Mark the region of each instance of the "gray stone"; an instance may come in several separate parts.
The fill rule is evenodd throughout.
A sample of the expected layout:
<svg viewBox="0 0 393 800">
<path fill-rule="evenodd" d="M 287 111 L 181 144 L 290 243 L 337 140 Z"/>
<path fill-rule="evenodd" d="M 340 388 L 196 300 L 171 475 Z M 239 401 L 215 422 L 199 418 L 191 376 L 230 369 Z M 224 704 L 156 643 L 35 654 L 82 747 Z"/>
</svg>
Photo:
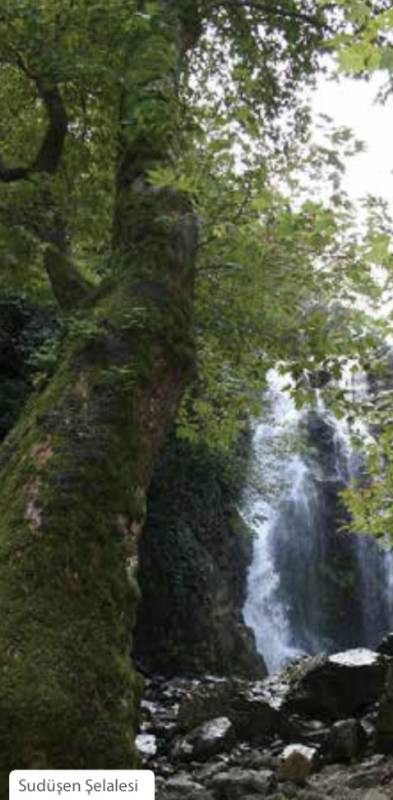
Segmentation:
<svg viewBox="0 0 393 800">
<path fill-rule="evenodd" d="M 247 756 L 244 762 L 246 766 L 252 769 L 266 769 L 275 770 L 278 765 L 278 761 L 277 757 L 268 752 L 261 752 L 257 750 L 252 750 Z"/>
<path fill-rule="evenodd" d="M 309 747 L 302 744 L 289 744 L 283 751 L 281 755 L 278 771 L 278 778 L 282 781 L 290 781 L 296 784 L 303 784 L 306 780 L 314 771 L 316 767 L 318 753 L 316 748 Z"/>
<path fill-rule="evenodd" d="M 304 743 L 312 747 L 317 747 L 322 752 L 328 752 L 331 739 L 331 725 L 323 725 L 323 724 L 315 720 L 310 721 L 302 719 L 298 724 L 300 737 Z"/>
<path fill-rule="evenodd" d="M 156 736 L 152 734 L 141 733 L 135 737 L 135 744 L 138 751 L 144 759 L 152 758 L 157 752 L 157 747 Z"/>
<path fill-rule="evenodd" d="M 276 735 L 288 737 L 293 733 L 293 727 L 287 717 L 283 712 L 281 700 L 274 700 L 266 690 L 263 681 L 248 685 L 244 685 L 235 692 L 232 701 L 232 706 L 229 713 L 234 725 L 238 737 L 254 745 L 262 744 Z"/>
<path fill-rule="evenodd" d="M 290 781 L 286 781 L 281 783 L 280 787 L 280 791 L 279 800 L 282 800 L 283 796 L 287 800 L 289 800 L 298 796 L 298 791 L 299 787 L 294 783 Z"/>
<path fill-rule="evenodd" d="M 193 748 L 191 743 L 185 738 L 178 738 L 175 742 L 171 750 L 170 755 L 174 762 L 186 762 L 192 760 Z"/>
<path fill-rule="evenodd" d="M 194 774 L 195 780 L 204 784 L 210 782 L 213 777 L 217 774 L 222 772 L 225 766 L 221 761 L 215 761 L 202 765 L 194 770 Z"/>
<path fill-rule="evenodd" d="M 242 795 L 242 800 L 264 800 L 265 795 L 246 794 L 248 795 Z M 277 800 L 283 800 L 283 798 L 282 794 L 278 796 L 277 795 Z M 269 794 L 269 800 L 274 800 L 274 795 Z"/>
<path fill-rule="evenodd" d="M 225 717 L 219 717 L 202 724 L 185 737 L 177 740 L 172 750 L 172 755 L 175 760 L 186 761 L 191 760 L 204 761 L 220 753 L 225 752 L 231 749 L 235 743 L 236 739 L 234 728 L 229 719 Z"/>
<path fill-rule="evenodd" d="M 233 692 L 233 681 L 222 679 L 204 684 L 194 686 L 191 691 L 184 695 L 180 704 L 178 718 L 178 724 L 179 730 L 188 733 L 200 725 L 210 720 L 214 717 L 227 716 L 227 711 L 230 706 L 231 699 Z"/>
<path fill-rule="evenodd" d="M 275 783 L 274 773 L 269 770 L 247 770 L 239 768 L 233 768 L 229 770 L 218 774 L 211 781 L 210 786 L 218 800 L 244 800 L 244 795 L 260 793 L 263 797 L 269 792 L 274 789 Z"/>
<path fill-rule="evenodd" d="M 347 786 L 352 789 L 362 789 L 375 788 L 379 787 L 384 776 L 384 770 L 378 767 L 374 768 L 364 768 L 364 765 L 360 765 L 359 769 L 349 776 L 346 781 Z"/>
<path fill-rule="evenodd" d="M 359 648 L 332 655 L 328 657 L 318 657 L 306 660 L 293 684 L 288 698 L 285 704 L 288 712 L 320 717 L 324 719 L 334 720 L 343 719 L 359 713 L 381 698 L 389 659 L 378 653 L 363 648 Z"/>
<path fill-rule="evenodd" d="M 379 658 L 378 653 L 366 648 L 356 648 L 333 654 L 328 658 L 328 662 L 339 665 L 351 668 L 352 667 L 371 667 L 377 665 Z"/>
<path fill-rule="evenodd" d="M 215 800 L 213 794 L 204 788 L 186 788 L 169 789 L 166 787 L 156 792 L 156 800 Z"/>
<path fill-rule="evenodd" d="M 388 656 L 393 656 L 393 632 L 389 632 L 384 638 L 380 644 L 377 649 L 379 653 L 384 654 Z"/>
<path fill-rule="evenodd" d="M 256 745 L 262 744 L 275 735 L 287 737 L 295 732 L 282 708 L 282 699 L 273 697 L 271 691 L 263 681 L 249 682 L 238 680 L 227 680 L 208 685 L 197 687 L 186 697 L 180 707 L 179 716 L 179 728 L 187 732 L 204 722 L 210 720 L 212 715 L 228 717 L 233 724 L 237 737 L 250 743 Z"/>
<path fill-rule="evenodd" d="M 179 773 L 179 774 L 170 779 L 166 782 L 165 787 L 169 792 L 176 793 L 176 796 L 180 796 L 188 799 L 198 793 L 204 791 L 203 785 L 194 781 L 185 773 Z"/>
<path fill-rule="evenodd" d="M 376 713 L 372 712 L 361 719 L 360 722 L 362 733 L 362 738 L 364 739 L 366 746 L 371 747 L 372 750 L 375 750 L 375 735 Z"/>
<path fill-rule="evenodd" d="M 363 739 L 359 722 L 355 719 L 339 720 L 331 728 L 329 740 L 329 755 L 333 761 L 344 762 L 349 761 L 355 757 L 360 751 Z"/>
<path fill-rule="evenodd" d="M 391 665 L 387 673 L 385 687 L 376 722 L 376 747 L 380 752 L 393 754 L 393 665 Z"/>
</svg>

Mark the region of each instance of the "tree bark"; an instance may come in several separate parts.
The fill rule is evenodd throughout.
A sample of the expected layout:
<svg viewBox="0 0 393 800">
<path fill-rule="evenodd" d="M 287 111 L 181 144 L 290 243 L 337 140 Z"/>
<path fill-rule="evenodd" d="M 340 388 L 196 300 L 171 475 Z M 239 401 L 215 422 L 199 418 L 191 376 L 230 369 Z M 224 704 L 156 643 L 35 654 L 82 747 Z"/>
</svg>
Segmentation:
<svg viewBox="0 0 393 800">
<path fill-rule="evenodd" d="M 113 287 L 86 298 L 87 286 L 83 286 L 82 315 L 78 336 L 69 335 L 58 370 L 40 396 L 32 400 L 22 420 L 6 440 L 0 454 L 0 764 L 5 795 L 8 772 L 15 768 L 128 768 L 137 764 L 133 743 L 139 682 L 130 660 L 132 629 L 138 596 L 135 569 L 138 536 L 144 521 L 146 492 L 158 448 L 173 418 L 193 364 L 192 305 L 196 226 L 188 201 L 173 190 L 153 188 L 146 179 L 147 168 L 167 162 L 174 133 L 165 132 L 165 120 L 172 116 L 176 89 L 171 60 L 179 56 L 179 36 L 175 26 L 166 26 L 163 59 L 151 59 L 151 41 L 141 41 L 129 70 L 138 67 L 139 77 L 124 97 L 115 216 L 113 230 Z M 50 255 L 51 281 L 60 298 L 67 282 L 63 256 L 56 259 L 53 248 Z M 74 288 L 78 282 L 72 269 L 69 276 Z M 160 126 L 152 125 L 152 111 Z M 57 283 L 56 260 L 61 264 Z"/>
</svg>

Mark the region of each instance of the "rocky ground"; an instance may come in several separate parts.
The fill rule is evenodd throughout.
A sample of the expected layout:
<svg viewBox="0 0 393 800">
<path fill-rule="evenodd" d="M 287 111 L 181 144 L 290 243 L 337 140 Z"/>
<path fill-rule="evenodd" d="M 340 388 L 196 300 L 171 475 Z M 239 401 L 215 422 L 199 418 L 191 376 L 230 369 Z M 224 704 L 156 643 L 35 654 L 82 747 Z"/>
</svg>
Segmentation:
<svg viewBox="0 0 393 800">
<path fill-rule="evenodd" d="M 256 800 L 267 797 L 271 800 L 323 800 L 329 798 L 340 800 L 393 800 L 393 654 L 353 649 L 342 654 L 301 659 L 279 673 L 258 682 L 206 676 L 202 679 L 175 678 L 167 680 L 159 676 L 147 679 L 142 709 L 141 729 L 137 741 L 144 766 L 156 772 L 156 800 Z"/>
</svg>

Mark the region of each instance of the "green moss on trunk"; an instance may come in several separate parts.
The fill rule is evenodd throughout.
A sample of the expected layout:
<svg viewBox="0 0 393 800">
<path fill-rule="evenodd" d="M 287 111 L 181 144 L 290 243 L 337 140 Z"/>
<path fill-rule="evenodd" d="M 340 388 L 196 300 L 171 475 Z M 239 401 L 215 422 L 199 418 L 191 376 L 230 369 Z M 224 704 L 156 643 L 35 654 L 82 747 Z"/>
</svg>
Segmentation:
<svg viewBox="0 0 393 800">
<path fill-rule="evenodd" d="M 4 777 L 13 768 L 54 767 L 130 767 L 136 764 L 133 742 L 138 681 L 128 658 L 138 592 L 133 574 L 137 536 L 144 520 L 144 499 L 156 451 L 175 411 L 188 372 L 184 361 L 180 365 L 167 337 L 140 326 L 119 327 L 98 315 L 96 338 L 68 345 L 62 364 L 43 394 L 31 403 L 29 411 L 4 443 L 1 456 L 0 539 L 0 585 L 2 617 L 0 636 L 0 762 Z M 116 303 L 114 297 L 105 304 L 115 319 Z M 161 331 L 165 328 L 166 314 L 160 311 Z"/>
<path fill-rule="evenodd" d="M 110 290 L 90 291 L 63 262 L 50 272 L 55 294 L 63 308 L 79 302 L 80 314 L 71 329 L 60 366 L 41 396 L 34 400 L 16 429 L 8 437 L 0 454 L 0 566 L 1 627 L 0 634 L 0 766 L 5 787 L 8 772 L 14 768 L 127 768 L 137 764 L 133 744 L 139 684 L 129 658 L 138 591 L 134 575 L 138 535 L 144 522 L 146 493 L 158 447 L 172 422 L 193 361 L 192 306 L 196 228 L 189 203 L 181 194 L 169 189 L 157 189 L 148 183 L 147 170 L 167 163 L 176 138 L 176 69 L 183 46 L 177 21 L 164 9 L 165 25 L 159 20 L 138 34 L 138 47 L 130 48 L 130 71 L 120 116 L 120 146 L 113 231 Z"/>
</svg>

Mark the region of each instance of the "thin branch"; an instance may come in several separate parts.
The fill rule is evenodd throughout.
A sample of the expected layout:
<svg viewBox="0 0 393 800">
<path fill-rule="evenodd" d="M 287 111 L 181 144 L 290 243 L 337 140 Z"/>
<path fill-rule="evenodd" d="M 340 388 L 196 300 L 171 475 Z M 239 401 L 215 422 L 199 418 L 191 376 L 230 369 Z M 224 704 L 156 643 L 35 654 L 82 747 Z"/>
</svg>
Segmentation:
<svg viewBox="0 0 393 800">
<path fill-rule="evenodd" d="M 270 2 L 267 0 L 224 0 L 219 5 L 235 8 L 241 8 L 259 12 L 265 15 L 272 15 L 276 17 L 286 17 L 294 20 L 298 22 L 302 22 L 319 30 L 326 30 L 327 32 L 336 33 L 331 28 L 326 21 L 324 21 L 318 16 L 295 10 L 288 9 L 274 2 Z"/>
<path fill-rule="evenodd" d="M 28 178 L 30 175 L 38 173 L 55 174 L 60 161 L 68 128 L 68 122 L 65 107 L 61 95 L 57 86 L 36 76 L 30 69 L 19 54 L 14 54 L 15 62 L 28 78 L 32 79 L 36 84 L 39 94 L 45 105 L 48 117 L 48 126 L 36 156 L 30 165 L 25 167 L 20 166 L 12 167 L 7 167 L 0 155 L 0 181 L 7 183 L 13 182 Z"/>
<path fill-rule="evenodd" d="M 60 307 L 64 311 L 73 311 L 87 306 L 92 298 L 94 287 L 82 275 L 77 268 L 72 262 L 67 254 L 62 252 L 57 248 L 53 246 L 48 246 L 45 252 L 44 259 L 44 264 L 52 289 L 54 295 Z"/>
</svg>

